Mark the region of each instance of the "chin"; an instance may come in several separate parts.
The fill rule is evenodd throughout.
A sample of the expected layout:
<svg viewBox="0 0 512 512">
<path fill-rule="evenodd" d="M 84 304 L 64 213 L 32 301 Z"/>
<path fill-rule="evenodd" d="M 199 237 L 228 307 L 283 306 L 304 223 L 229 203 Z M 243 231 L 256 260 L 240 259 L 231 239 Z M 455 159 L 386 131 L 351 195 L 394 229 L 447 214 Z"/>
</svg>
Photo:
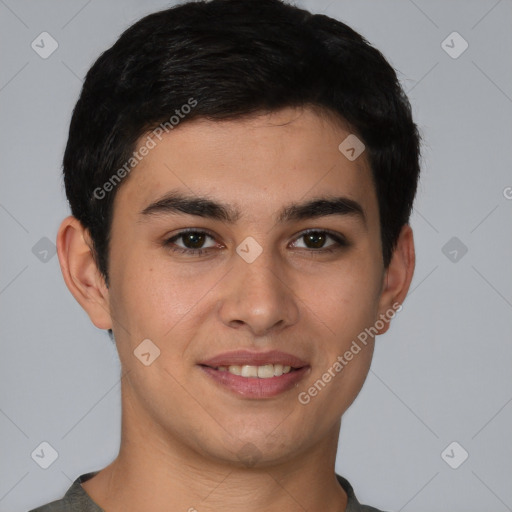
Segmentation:
<svg viewBox="0 0 512 512">
<path fill-rule="evenodd" d="M 224 431 L 219 442 L 212 443 L 213 439 L 210 437 L 206 442 L 205 451 L 213 458 L 234 466 L 250 468 L 263 468 L 277 465 L 291 460 L 302 444 L 300 439 L 295 438 L 287 432 L 275 427 L 268 428 L 271 424 L 267 423 L 258 429 L 254 424 L 250 432 L 246 429 L 242 432 L 231 430 L 231 435 Z M 296 431 L 300 431 L 302 436 L 306 435 L 303 428 L 298 427 Z"/>
</svg>

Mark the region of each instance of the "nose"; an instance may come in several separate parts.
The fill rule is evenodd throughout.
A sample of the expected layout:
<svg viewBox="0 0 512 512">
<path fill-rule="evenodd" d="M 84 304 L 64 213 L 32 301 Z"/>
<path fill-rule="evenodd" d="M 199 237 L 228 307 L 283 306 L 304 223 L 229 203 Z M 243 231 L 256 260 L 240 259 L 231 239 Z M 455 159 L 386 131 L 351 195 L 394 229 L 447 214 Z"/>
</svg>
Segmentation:
<svg viewBox="0 0 512 512">
<path fill-rule="evenodd" d="M 272 334 L 296 323 L 299 317 L 298 298 L 294 295 L 292 282 L 278 261 L 264 251 L 252 264 L 245 261 L 236 255 L 231 271 L 226 276 L 223 285 L 223 293 L 219 310 L 220 317 L 223 323 L 231 328 L 248 330 L 253 336 L 262 336 Z"/>
</svg>

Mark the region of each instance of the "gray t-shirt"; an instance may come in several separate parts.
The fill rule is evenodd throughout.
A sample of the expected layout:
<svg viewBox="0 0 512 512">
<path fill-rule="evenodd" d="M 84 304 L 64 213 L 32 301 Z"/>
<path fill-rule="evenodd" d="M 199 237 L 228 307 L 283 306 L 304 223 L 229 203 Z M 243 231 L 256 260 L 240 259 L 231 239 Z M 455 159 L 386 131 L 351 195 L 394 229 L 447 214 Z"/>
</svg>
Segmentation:
<svg viewBox="0 0 512 512">
<path fill-rule="evenodd" d="M 80 485 L 98 473 L 97 471 L 79 476 L 70 487 L 63 498 L 39 507 L 29 512 L 106 512 L 94 502 Z M 348 499 L 347 506 L 345 512 L 384 512 L 375 508 L 360 504 L 355 495 L 352 487 L 348 481 L 337 474 L 336 476 L 340 484 L 346 492 Z"/>
</svg>

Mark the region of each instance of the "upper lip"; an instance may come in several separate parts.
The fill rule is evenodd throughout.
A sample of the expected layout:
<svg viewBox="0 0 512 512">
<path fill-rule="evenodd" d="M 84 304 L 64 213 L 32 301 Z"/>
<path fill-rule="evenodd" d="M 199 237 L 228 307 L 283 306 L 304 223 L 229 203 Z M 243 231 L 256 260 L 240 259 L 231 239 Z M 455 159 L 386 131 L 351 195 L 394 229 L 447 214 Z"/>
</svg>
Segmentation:
<svg viewBox="0 0 512 512">
<path fill-rule="evenodd" d="M 261 352 L 255 352 L 243 350 L 234 351 L 223 353 L 202 362 L 199 364 L 215 368 L 221 366 L 242 365 L 261 366 L 267 364 L 281 364 L 285 366 L 290 366 L 294 368 L 300 368 L 308 365 L 305 361 L 291 354 L 276 350 Z"/>
</svg>

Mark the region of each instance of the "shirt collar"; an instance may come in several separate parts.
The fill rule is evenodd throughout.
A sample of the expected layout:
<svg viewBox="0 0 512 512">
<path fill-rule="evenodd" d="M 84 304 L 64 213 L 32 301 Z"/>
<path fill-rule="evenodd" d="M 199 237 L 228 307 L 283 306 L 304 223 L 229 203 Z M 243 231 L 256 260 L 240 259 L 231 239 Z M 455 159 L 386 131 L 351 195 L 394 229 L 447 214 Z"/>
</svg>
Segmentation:
<svg viewBox="0 0 512 512">
<path fill-rule="evenodd" d="M 97 474 L 100 471 L 95 471 L 81 475 L 75 480 L 67 492 L 65 498 L 71 501 L 74 505 L 73 509 L 79 510 L 82 512 L 106 512 L 94 502 L 81 485 L 82 484 Z M 356 497 L 353 489 L 350 483 L 346 479 L 341 476 L 336 474 L 336 478 L 347 494 L 347 506 L 344 512 L 364 512 L 364 510 Z"/>
</svg>

